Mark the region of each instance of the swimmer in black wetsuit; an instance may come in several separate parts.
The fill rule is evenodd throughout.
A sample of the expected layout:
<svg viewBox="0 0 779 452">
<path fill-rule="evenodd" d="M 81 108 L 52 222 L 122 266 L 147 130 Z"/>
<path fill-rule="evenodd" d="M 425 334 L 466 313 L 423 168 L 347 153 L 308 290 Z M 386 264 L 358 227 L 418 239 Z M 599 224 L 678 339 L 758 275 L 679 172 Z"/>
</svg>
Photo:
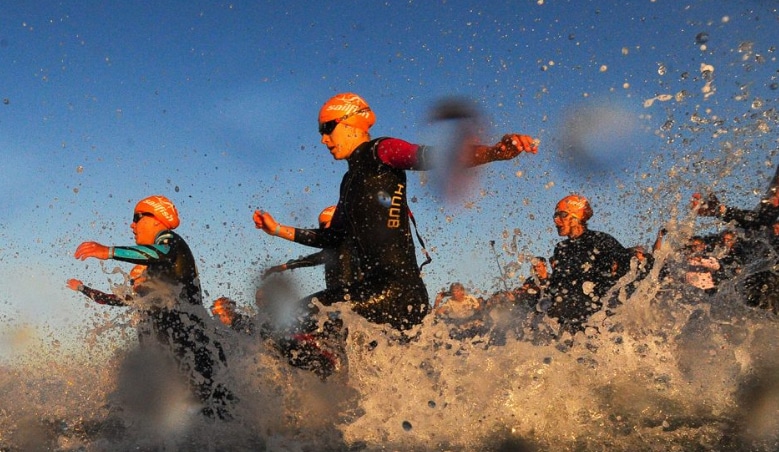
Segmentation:
<svg viewBox="0 0 779 452">
<path fill-rule="evenodd" d="M 715 216 L 720 218 L 725 222 L 734 222 L 736 226 L 742 228 L 746 231 L 766 230 L 771 228 L 773 223 L 779 219 L 779 165 L 765 194 L 757 207 L 751 210 L 739 209 L 721 204 L 716 196 L 711 193 L 704 202 L 700 193 L 693 193 L 692 208 L 697 210 L 699 216 Z"/>
<path fill-rule="evenodd" d="M 134 306 L 143 312 L 144 320 L 138 325 L 139 339 L 142 344 L 152 339 L 170 350 L 182 369 L 190 369 L 189 382 L 197 398 L 204 404 L 203 413 L 209 416 L 230 417 L 226 405 L 233 397 L 227 389 L 215 383 L 214 378 L 220 363 L 225 365 L 225 358 L 220 346 L 209 338 L 206 332 L 204 320 L 208 316 L 202 303 L 201 289 L 195 260 L 186 242 L 173 231 L 180 223 L 177 211 L 171 201 L 162 196 L 152 196 L 142 200 L 136 205 L 131 226 L 137 246 L 124 246 L 110 247 L 94 242 L 84 242 L 76 249 L 75 258 L 82 260 L 91 257 L 103 260 L 110 259 L 142 265 L 145 269 L 134 285 L 134 294 L 123 297 L 107 294 L 85 286 L 78 280 L 72 279 L 66 284 L 72 289 L 80 291 L 98 303 L 115 306 Z"/>
<path fill-rule="evenodd" d="M 694 193 L 692 201 L 692 206 L 700 216 L 715 216 L 726 222 L 731 223 L 744 231 L 744 242 L 748 243 L 750 252 L 745 258 L 753 269 L 756 264 L 761 267 L 752 273 L 746 275 L 743 284 L 745 301 L 748 305 L 762 307 L 769 309 L 776 313 L 779 312 L 779 277 L 777 273 L 779 262 L 770 244 L 774 237 L 773 226 L 779 219 L 779 166 L 778 166 L 766 192 L 757 207 L 751 210 L 729 207 L 720 203 L 715 195 L 711 193 L 705 201 L 699 193 Z"/>
<path fill-rule="evenodd" d="M 333 249 L 322 249 L 321 251 L 295 259 L 290 260 L 283 264 L 277 265 L 269 268 L 262 274 L 263 280 L 272 274 L 294 269 L 322 265 L 324 265 L 326 287 L 337 287 L 348 273 L 343 262 L 338 262 L 341 257 L 337 251 Z M 330 206 L 322 210 L 318 218 L 319 228 L 324 230 L 330 226 L 336 207 L 337 206 Z"/>
<path fill-rule="evenodd" d="M 570 195 L 557 202 L 553 219 L 559 235 L 568 238 L 556 244 L 551 262 L 552 272 L 549 282 L 549 291 L 552 302 L 547 311 L 548 315 L 557 319 L 561 328 L 573 334 L 584 330 L 587 320 L 605 304 L 604 298 L 611 287 L 629 270 L 631 253 L 612 236 L 603 232 L 590 230 L 587 225 L 588 220 L 593 216 L 593 211 L 587 199 L 580 195 Z"/>
<path fill-rule="evenodd" d="M 319 129 L 322 141 L 336 160 L 346 160 L 349 168 L 340 185 L 340 196 L 330 229 L 323 230 L 295 228 L 281 225 L 268 212 L 256 211 L 254 215 L 255 226 L 269 234 L 310 246 L 326 249 L 336 249 L 340 256 L 348 258 L 351 274 L 338 285 L 312 295 L 325 305 L 348 300 L 353 310 L 374 323 L 388 323 L 396 329 L 405 330 L 421 322 L 430 309 L 427 290 L 420 274 L 411 232 L 405 170 L 429 170 L 430 149 L 395 138 L 371 139 L 368 131 L 375 121 L 375 116 L 366 102 L 354 93 L 338 94 L 326 102 L 319 112 Z M 531 136 L 513 134 L 504 136 L 502 141 L 494 146 L 472 146 L 473 152 L 464 163 L 469 167 L 494 161 L 515 158 L 520 152 L 537 152 Z"/>
</svg>

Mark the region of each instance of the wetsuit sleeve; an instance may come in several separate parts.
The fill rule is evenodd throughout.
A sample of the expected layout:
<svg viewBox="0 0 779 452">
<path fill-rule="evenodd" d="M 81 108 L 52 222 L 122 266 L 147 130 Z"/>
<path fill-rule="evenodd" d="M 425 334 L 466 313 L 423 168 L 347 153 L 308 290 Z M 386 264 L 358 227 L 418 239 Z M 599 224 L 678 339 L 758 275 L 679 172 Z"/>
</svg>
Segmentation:
<svg viewBox="0 0 779 452">
<path fill-rule="evenodd" d="M 722 217 L 725 222 L 733 221 L 740 227 L 747 229 L 756 229 L 765 226 L 769 226 L 773 224 L 779 216 L 779 209 L 764 201 L 756 210 L 745 210 L 728 207 Z"/>
<path fill-rule="evenodd" d="M 316 253 L 296 259 L 289 260 L 285 265 L 287 269 L 292 269 L 299 268 L 316 266 L 325 264 L 326 259 L 326 253 L 323 251 L 321 251 Z"/>
<path fill-rule="evenodd" d="M 770 184 L 766 194 L 761 201 L 759 206 L 752 210 L 744 210 L 735 208 L 727 207 L 721 218 L 727 222 L 733 221 L 740 227 L 747 229 L 757 229 L 762 227 L 771 226 L 779 217 L 779 207 L 775 206 L 771 203 L 770 199 L 779 188 L 779 167 L 778 165 L 775 174 Z"/>
<path fill-rule="evenodd" d="M 396 169 L 409 170 L 429 170 L 432 166 L 432 155 L 430 147 L 413 144 L 397 138 L 385 138 L 378 141 L 376 152 L 377 158 L 383 163 Z"/>
<path fill-rule="evenodd" d="M 99 304 L 103 305 L 118 306 L 126 306 L 127 304 L 121 298 L 116 295 L 107 293 L 91 288 L 87 286 L 83 286 L 79 291 L 92 300 Z"/>
<path fill-rule="evenodd" d="M 342 233 L 336 228 L 330 227 L 332 228 L 320 229 L 303 229 L 295 228 L 294 242 L 304 245 L 323 249 L 328 248 L 334 248 L 342 241 Z"/>
<path fill-rule="evenodd" d="M 609 241 L 609 252 L 613 260 L 617 265 L 616 275 L 618 278 L 624 275 L 629 271 L 631 255 L 630 251 L 620 244 L 615 238 L 611 237 Z"/>
<path fill-rule="evenodd" d="M 124 246 L 113 247 L 113 253 L 112 258 L 120 261 L 137 264 L 147 264 L 150 262 L 166 260 L 170 254 L 171 246 L 164 244 L 156 244 L 154 245 Z"/>
</svg>

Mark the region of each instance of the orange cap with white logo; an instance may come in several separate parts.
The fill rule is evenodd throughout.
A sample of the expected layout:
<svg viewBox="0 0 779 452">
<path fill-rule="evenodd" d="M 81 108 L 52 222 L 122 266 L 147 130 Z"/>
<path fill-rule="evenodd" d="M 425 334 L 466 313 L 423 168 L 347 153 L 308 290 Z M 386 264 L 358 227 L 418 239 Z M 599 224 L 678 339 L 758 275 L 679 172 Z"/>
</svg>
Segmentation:
<svg viewBox="0 0 779 452">
<path fill-rule="evenodd" d="M 172 202 L 166 197 L 159 195 L 154 195 L 141 200 L 135 207 L 134 213 L 146 213 L 150 214 L 167 228 L 172 230 L 179 226 L 180 222 L 179 216 L 177 210 Z"/>
<path fill-rule="evenodd" d="M 583 196 L 574 194 L 565 197 L 557 203 L 555 210 L 567 212 L 570 215 L 580 219 L 583 223 L 593 216 L 593 211 L 587 199 Z"/>
<path fill-rule="evenodd" d="M 334 120 L 357 128 L 366 131 L 375 123 L 376 119 L 375 115 L 365 100 L 356 94 L 352 93 L 343 93 L 335 96 L 326 101 L 320 110 L 318 120 L 319 124 Z"/>
<path fill-rule="evenodd" d="M 337 206 L 329 206 L 322 210 L 322 211 L 319 215 L 318 220 L 319 224 L 325 227 L 329 227 L 329 226 Z"/>
</svg>

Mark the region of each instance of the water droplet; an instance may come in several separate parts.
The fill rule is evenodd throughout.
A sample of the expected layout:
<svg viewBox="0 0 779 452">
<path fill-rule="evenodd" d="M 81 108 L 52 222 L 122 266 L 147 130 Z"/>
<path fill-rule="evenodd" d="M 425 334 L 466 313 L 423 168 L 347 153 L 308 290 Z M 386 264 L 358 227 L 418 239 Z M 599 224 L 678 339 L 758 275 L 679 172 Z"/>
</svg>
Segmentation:
<svg viewBox="0 0 779 452">
<path fill-rule="evenodd" d="M 403 421 L 402 426 L 405 431 L 409 431 L 413 428 L 412 427 L 411 423 L 407 421 Z"/>
<path fill-rule="evenodd" d="M 708 42 L 709 38 L 709 37 L 708 33 L 703 32 L 696 34 L 695 40 L 696 44 L 704 44 Z"/>
<path fill-rule="evenodd" d="M 387 192 L 383 191 L 379 191 L 377 194 L 377 199 L 380 205 L 381 205 L 386 208 L 390 207 L 392 201 L 391 197 Z"/>
</svg>

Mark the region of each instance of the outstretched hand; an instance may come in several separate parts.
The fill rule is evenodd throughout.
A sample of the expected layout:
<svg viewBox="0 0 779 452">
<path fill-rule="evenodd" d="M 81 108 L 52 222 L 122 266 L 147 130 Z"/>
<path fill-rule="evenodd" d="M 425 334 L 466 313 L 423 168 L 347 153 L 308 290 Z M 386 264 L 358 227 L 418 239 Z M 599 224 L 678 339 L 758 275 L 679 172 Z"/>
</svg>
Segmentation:
<svg viewBox="0 0 779 452">
<path fill-rule="evenodd" d="M 72 290 L 77 291 L 79 291 L 83 286 L 83 282 L 77 279 L 69 279 L 66 284 L 68 285 L 66 286 Z"/>
<path fill-rule="evenodd" d="M 528 152 L 534 154 L 538 152 L 536 141 L 531 136 L 516 134 L 507 134 L 492 148 L 493 160 L 508 160 L 513 158 L 523 152 Z"/>
<path fill-rule="evenodd" d="M 74 258 L 81 260 L 91 257 L 103 260 L 110 258 L 110 247 L 105 246 L 96 242 L 85 242 L 78 246 L 78 247 L 74 254 Z"/>
<path fill-rule="evenodd" d="M 278 225 L 278 224 L 271 214 L 262 210 L 258 210 L 254 212 L 253 218 L 255 225 L 256 229 L 261 229 L 265 232 L 272 235 Z"/>
</svg>

